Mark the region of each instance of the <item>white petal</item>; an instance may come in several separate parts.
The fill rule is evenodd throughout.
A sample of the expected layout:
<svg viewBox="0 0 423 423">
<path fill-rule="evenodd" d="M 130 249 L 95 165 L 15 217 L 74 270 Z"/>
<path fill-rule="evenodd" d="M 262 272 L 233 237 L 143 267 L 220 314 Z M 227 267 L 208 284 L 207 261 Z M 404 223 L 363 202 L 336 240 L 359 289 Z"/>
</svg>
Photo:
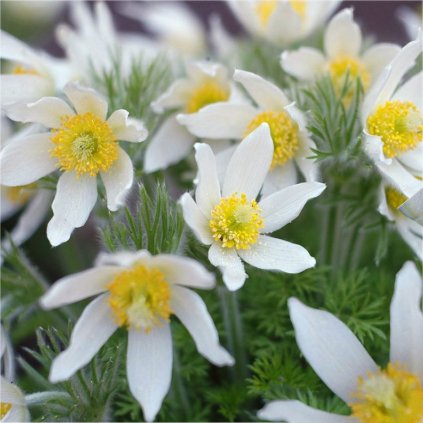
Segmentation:
<svg viewBox="0 0 423 423">
<path fill-rule="evenodd" d="M 249 249 L 245 250 L 238 250 L 238 254 L 244 261 L 257 268 L 269 270 L 279 270 L 288 273 L 299 273 L 307 269 L 315 266 L 316 261 L 308 252 L 305 248 L 299 245 L 275 238 L 263 235 L 260 235 L 257 242 Z"/>
<path fill-rule="evenodd" d="M 262 215 L 265 225 L 261 232 L 266 233 L 273 232 L 289 223 L 297 217 L 307 202 L 307 201 L 320 195 L 326 187 L 326 185 L 318 182 L 306 182 L 285 188 L 267 197 L 260 201 L 259 205 L 262 210 Z"/>
<path fill-rule="evenodd" d="M 25 405 L 25 400 L 23 395 L 19 388 L 14 384 L 9 382 L 4 376 L 0 376 L 1 384 L 1 398 L 2 402 L 8 403 L 19 406 L 20 405 Z"/>
<path fill-rule="evenodd" d="M 73 230 L 84 225 L 88 219 L 89 215 L 95 204 L 97 199 L 97 187 L 96 178 L 84 175 L 78 176 L 73 172 L 67 172 L 62 174 L 58 181 L 56 194 L 52 204 L 53 216 L 47 227 L 47 236 L 52 246 L 56 246 L 68 240 Z"/>
<path fill-rule="evenodd" d="M 167 281 L 173 284 L 204 289 L 212 289 L 215 285 L 215 278 L 213 273 L 207 271 L 205 267 L 195 260 L 187 257 L 180 257 L 175 255 L 162 254 L 151 257 L 151 266 L 156 267 L 163 273 Z"/>
<path fill-rule="evenodd" d="M 198 206 L 204 214 L 206 216 L 210 216 L 212 210 L 216 204 L 218 204 L 221 198 L 220 191 L 220 186 L 217 173 L 216 159 L 209 145 L 197 143 L 195 147 L 196 152 L 195 156 L 198 168 L 198 182 L 195 194 L 196 201 Z"/>
<path fill-rule="evenodd" d="M 374 45 L 367 50 L 365 52 L 362 56 L 361 59 L 367 70 L 370 71 L 373 80 L 377 78 L 382 72 L 383 68 L 390 64 L 390 63 L 399 52 L 401 49 L 399 45 L 388 43 L 380 43 Z"/>
<path fill-rule="evenodd" d="M 212 363 L 218 366 L 233 365 L 235 361 L 228 352 L 220 345 L 217 330 L 204 302 L 198 294 L 186 288 L 176 286 L 172 288 L 172 295 L 171 306 L 174 313 L 181 321 L 193 338 L 199 353 Z"/>
<path fill-rule="evenodd" d="M 235 249 L 222 248 L 216 241 L 211 246 L 208 253 L 208 257 L 211 264 L 218 267 L 222 273 L 224 283 L 230 291 L 234 291 L 242 287 L 247 277 L 243 264 Z"/>
<path fill-rule="evenodd" d="M 282 90 L 275 85 L 256 74 L 250 72 L 239 70 L 235 70 L 233 78 L 240 83 L 241 83 L 246 90 L 261 109 L 275 111 L 279 111 L 289 104 L 290 102 Z"/>
<path fill-rule="evenodd" d="M 348 56 L 357 57 L 360 51 L 362 39 L 360 27 L 354 22 L 352 9 L 343 9 L 331 19 L 325 32 L 324 39 L 324 48 L 328 56 L 333 59 L 339 56 Z"/>
<path fill-rule="evenodd" d="M 265 179 L 261 193 L 262 197 L 266 197 L 288 186 L 296 184 L 298 180 L 298 173 L 293 160 L 291 160 L 280 166 L 276 166 L 275 168 L 270 170 Z"/>
<path fill-rule="evenodd" d="M 51 366 L 49 379 L 53 384 L 68 379 L 77 371 L 89 363 L 94 356 L 108 339 L 114 333 L 118 326 L 113 321 L 113 317 L 108 302 L 109 294 L 104 294 L 91 302 L 84 310 L 73 330 L 68 348 L 56 357 Z"/>
<path fill-rule="evenodd" d="M 299 401 L 293 400 L 286 400 L 284 401 L 272 401 L 268 403 L 258 412 L 258 416 L 261 420 L 278 421 L 286 421 L 290 423 L 349 423 L 353 423 L 354 421 L 351 417 L 334 414 L 313 408 Z"/>
<path fill-rule="evenodd" d="M 20 186 L 29 184 L 47 175 L 55 170 L 57 161 L 49 156 L 49 150 L 54 146 L 50 139 L 50 133 L 43 133 L 41 134 L 29 135 L 12 143 L 8 143 L 3 149 L 0 154 L 1 180 L 2 184 L 8 186 Z"/>
<path fill-rule="evenodd" d="M 401 218 L 397 218 L 396 223 L 397 229 L 399 233 L 404 240 L 413 251 L 420 260 L 423 261 L 423 227 L 419 225 L 414 221 L 410 219 L 399 217 Z"/>
<path fill-rule="evenodd" d="M 152 109 L 157 113 L 163 113 L 166 109 L 181 108 L 185 108 L 186 103 L 189 96 L 193 88 L 193 83 L 186 79 L 181 79 L 176 81 L 167 89 L 165 93 L 160 96 L 157 100 L 152 103 Z"/>
<path fill-rule="evenodd" d="M 155 327 L 148 333 L 131 329 L 128 333 L 127 376 L 130 390 L 143 409 L 144 417 L 147 422 L 153 421 L 160 409 L 162 402 L 170 387 L 173 355 L 172 350 L 172 341 L 170 329 L 170 325 L 166 323 L 161 327 Z"/>
<path fill-rule="evenodd" d="M 119 251 L 114 253 L 110 253 L 100 252 L 95 261 L 95 266 L 114 266 L 129 267 L 137 262 L 144 261 L 144 260 L 150 263 L 151 254 L 145 250 L 134 251 Z"/>
<path fill-rule="evenodd" d="M 2 88 L 2 93 L 0 103 L 3 106 L 12 104 L 18 102 L 30 102 L 35 101 L 45 96 L 51 95 L 54 91 L 54 87 L 50 79 L 36 75 L 24 75 L 7 74 L 5 75 L 0 75 L 0 84 Z"/>
<path fill-rule="evenodd" d="M 326 385 L 337 395 L 347 403 L 354 402 L 353 394 L 357 389 L 358 377 L 364 377 L 369 372 L 375 372 L 378 368 L 370 356 L 356 337 L 344 323 L 328 312 L 307 307 L 295 298 L 290 298 L 288 302 L 290 317 L 294 327 L 298 346 L 310 365 Z"/>
<path fill-rule="evenodd" d="M 417 147 L 402 154 L 397 157 L 398 161 L 406 167 L 410 169 L 412 173 L 418 176 L 423 177 L 423 141 Z"/>
<path fill-rule="evenodd" d="M 237 147 L 228 165 L 226 172 L 222 189 L 222 196 L 225 197 L 237 193 L 245 193 L 248 199 L 252 200 L 256 198 L 262 186 L 270 167 L 273 155 L 273 142 L 271 136 L 269 127 L 267 123 L 263 123 L 245 138 Z"/>
<path fill-rule="evenodd" d="M 399 363 L 405 366 L 408 371 L 414 373 L 423 381 L 423 314 L 421 308 L 423 281 L 420 273 L 413 262 L 410 261 L 405 263 L 396 276 L 395 291 L 391 302 L 390 313 L 391 317 L 390 322 L 390 358 L 391 362 Z"/>
<path fill-rule="evenodd" d="M 10 423 L 22 422 L 26 423 L 30 421 L 30 415 L 27 407 L 25 406 L 15 406 L 11 408 L 11 409 L 2 420 L 2 422 L 12 422 Z"/>
<path fill-rule="evenodd" d="M 419 72 L 404 83 L 393 96 L 393 100 L 412 101 L 422 112 L 423 108 L 423 97 L 421 94 L 423 91 L 423 72 Z"/>
<path fill-rule="evenodd" d="M 125 205 L 125 199 L 133 183 L 133 167 L 132 162 L 129 156 L 122 148 L 118 148 L 118 158 L 109 169 L 107 172 L 101 172 L 101 176 L 106 189 L 107 201 L 107 206 L 110 211 L 115 211 L 119 208 Z"/>
<path fill-rule="evenodd" d="M 363 133 L 363 148 L 366 154 L 376 163 L 381 162 L 385 163 L 389 166 L 392 162 L 392 158 L 386 158 L 383 151 L 383 143 L 382 139 L 378 136 L 369 134 L 366 130 Z"/>
<path fill-rule="evenodd" d="M 266 37 L 270 42 L 279 46 L 285 46 L 290 43 L 301 38 L 305 35 L 303 29 L 305 27 L 299 14 L 292 9 L 290 2 L 285 1 L 279 1 L 275 10 L 270 17 L 266 29 Z"/>
<path fill-rule="evenodd" d="M 84 87 L 77 83 L 71 82 L 65 86 L 63 90 L 66 95 L 74 106 L 77 113 L 82 114 L 90 112 L 94 114 L 100 118 L 100 119 L 105 120 L 106 118 L 108 107 L 107 101 L 98 93 L 94 90 L 90 88 Z"/>
<path fill-rule="evenodd" d="M 325 65 L 326 60 L 322 53 L 317 49 L 306 47 L 302 47 L 294 51 L 284 51 L 281 56 L 281 65 L 284 70 L 290 74 L 301 80 L 312 81 L 319 77 Z"/>
<path fill-rule="evenodd" d="M 146 148 L 144 167 L 145 172 L 149 173 L 166 168 L 170 165 L 177 163 L 189 154 L 195 142 L 195 138 L 188 132 L 186 128 L 178 123 L 174 115 L 163 122 L 159 129 L 153 136 Z"/>
<path fill-rule="evenodd" d="M 66 116 L 74 116 L 74 112 L 65 101 L 55 97 L 44 97 L 37 101 L 29 104 L 21 103 L 11 105 L 5 108 L 7 116 L 11 119 L 15 121 L 27 123 L 31 122 L 38 123 L 50 128 L 57 128 L 61 126 L 62 118 Z"/>
<path fill-rule="evenodd" d="M 197 113 L 189 114 L 181 114 L 177 116 L 178 122 L 187 127 L 188 131 L 192 134 L 198 137 L 214 139 L 223 139 L 228 138 L 241 139 L 248 125 L 258 112 L 256 108 L 247 104 L 239 104 L 225 103 L 221 102 L 208 105 L 199 110 Z"/>
<path fill-rule="evenodd" d="M 184 217 L 185 222 L 192 230 L 196 236 L 203 244 L 210 245 L 213 241 L 209 227 L 209 223 L 207 219 L 204 215 L 201 210 L 189 194 L 187 192 L 181 196 L 179 202 L 181 205 Z"/>
<path fill-rule="evenodd" d="M 295 158 L 295 161 L 302 174 L 304 178 L 307 182 L 314 182 L 319 180 L 319 166 L 318 162 L 311 158 L 314 154 L 312 150 L 316 148 L 316 146 L 309 136 L 304 134 L 300 133 L 300 149 Z"/>
<path fill-rule="evenodd" d="M 148 136 L 148 132 L 143 123 L 139 120 L 133 118 L 129 118 L 129 112 L 123 109 L 119 109 L 112 113 L 110 117 L 107 120 L 107 122 L 111 128 L 115 136 L 118 140 L 138 143 L 145 140 Z M 96 4 L 102 4 L 101 2 Z"/>
<path fill-rule="evenodd" d="M 387 184 L 383 182 L 382 182 L 379 188 L 379 194 L 378 192 L 379 201 L 378 210 L 382 215 L 386 217 L 391 221 L 395 221 L 396 216 L 389 206 L 387 202 L 386 194 L 386 190 Z"/>
<path fill-rule="evenodd" d="M 76 302 L 81 300 L 101 293 L 106 291 L 106 285 L 113 280 L 115 276 L 123 271 L 121 266 L 101 266 L 93 268 L 71 275 L 62 278 L 55 282 L 50 288 L 42 297 L 39 302 L 44 309 L 52 309 Z"/>
<path fill-rule="evenodd" d="M 6 186 L 1 186 L 1 198 L 0 202 L 1 214 L 1 222 L 5 221 L 15 214 L 16 213 L 21 209 L 23 205 L 10 200 L 8 197 L 7 191 L 14 188 L 4 187 Z"/>
<path fill-rule="evenodd" d="M 399 209 L 404 215 L 411 219 L 415 221 L 423 227 L 423 187 L 414 195 L 400 206 Z"/>
<path fill-rule="evenodd" d="M 189 77 L 197 83 L 202 83 L 202 82 L 211 78 L 215 79 L 220 85 L 226 85 L 228 78 L 228 73 L 226 67 L 220 64 L 215 62 L 208 61 L 202 60 L 204 61 L 193 61 L 187 62 L 186 66 L 186 70 Z"/>
</svg>

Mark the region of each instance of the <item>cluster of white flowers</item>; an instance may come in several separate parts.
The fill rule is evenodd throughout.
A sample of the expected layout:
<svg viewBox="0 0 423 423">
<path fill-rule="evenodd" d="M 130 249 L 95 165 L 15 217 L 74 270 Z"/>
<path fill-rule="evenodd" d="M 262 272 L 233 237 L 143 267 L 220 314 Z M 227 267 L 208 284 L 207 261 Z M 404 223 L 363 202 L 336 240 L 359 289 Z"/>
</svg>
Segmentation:
<svg viewBox="0 0 423 423">
<path fill-rule="evenodd" d="M 175 315 L 191 334 L 199 353 L 216 366 L 232 366 L 235 360 L 220 344 L 218 332 L 202 298 L 190 288 L 213 289 L 219 276 L 230 291 L 240 290 L 248 277 L 243 261 L 254 268 L 296 274 L 315 266 L 317 262 L 304 247 L 271 235 L 298 217 L 308 201 L 320 196 L 327 186 L 321 180 L 318 162 L 312 158 L 317 145 L 308 129 L 308 113 L 275 83 L 249 71 L 206 60 L 208 35 L 196 17 L 179 4 L 125 4 L 120 13 L 142 22 L 157 38 L 153 41 L 142 35 L 122 35 L 116 31 L 109 8 L 103 3 L 95 3 L 93 15 L 84 2 L 69 4 L 75 27 L 60 24 L 55 34 L 66 55 L 62 60 L 36 50 L 2 31 L 0 57 L 10 65 L 10 72 L 1 75 L 2 136 L 1 167 L 1 217 L 4 221 L 25 207 L 9 238 L 2 243 L 5 251 L 28 240 L 53 209 L 46 235 L 53 248 L 69 240 L 74 230 L 85 225 L 96 205 L 104 186 L 107 210 L 114 213 L 125 206 L 134 181 L 134 160 L 120 141 L 146 144 L 142 171 L 148 174 L 165 169 L 194 154 L 197 167 L 194 192 L 181 194 L 179 201 L 187 228 L 208 248 L 208 262 L 221 272 L 210 273 L 202 263 L 181 254 L 150 254 L 147 250 L 99 254 L 94 268 L 59 279 L 40 299 L 41 308 L 50 310 L 95 296 L 74 326 L 69 346 L 53 360 L 49 380 L 54 383 L 66 380 L 87 364 L 120 326 L 128 331 L 126 368 L 129 389 L 140 404 L 146 421 L 154 420 L 170 387 L 173 353 L 170 316 Z M 329 74 L 338 93 L 349 78 L 360 79 L 365 96 L 361 109 L 362 147 L 381 176 L 379 212 L 395 223 L 399 233 L 421 261 L 422 257 L 423 135 L 423 73 L 408 74 L 422 51 L 422 35 L 402 48 L 385 42 L 362 50 L 362 34 L 351 9 L 343 9 L 331 18 L 323 34 L 323 52 L 310 47 L 288 49 L 324 25 L 341 1 L 253 0 L 247 1 L 227 0 L 230 8 L 251 35 L 280 48 L 280 68 L 302 85 Z M 352 408 L 352 416 L 340 416 L 316 410 L 296 401 L 270 401 L 259 413 L 259 418 L 294 423 L 356 421 L 418 423 L 423 421 L 423 316 L 421 310 L 422 280 L 416 267 L 409 261 L 398 274 L 391 306 L 391 355 L 388 367 L 381 371 L 349 329 L 332 314 L 307 307 L 294 297 L 289 300 L 289 312 L 301 352 L 325 384 Z M 174 61 L 184 59 L 183 76 L 176 80 L 151 105 L 153 112 L 164 117 L 158 127 L 146 129 L 141 116 L 132 116 L 124 109 L 110 110 L 106 97 L 92 88 L 89 72 L 112 70 L 114 51 L 119 51 L 124 72 L 129 72 L 132 58 L 141 55 L 149 59 L 164 53 Z M 8 375 L 2 378 L 1 421 L 27 421 L 29 417 L 24 397 Z M 218 18 L 212 18 L 211 37 L 217 57 L 224 58 L 234 45 Z M 57 175 L 55 191 L 40 183 L 49 174 Z M 12 121 L 22 124 L 17 131 L 5 131 Z"/>
</svg>

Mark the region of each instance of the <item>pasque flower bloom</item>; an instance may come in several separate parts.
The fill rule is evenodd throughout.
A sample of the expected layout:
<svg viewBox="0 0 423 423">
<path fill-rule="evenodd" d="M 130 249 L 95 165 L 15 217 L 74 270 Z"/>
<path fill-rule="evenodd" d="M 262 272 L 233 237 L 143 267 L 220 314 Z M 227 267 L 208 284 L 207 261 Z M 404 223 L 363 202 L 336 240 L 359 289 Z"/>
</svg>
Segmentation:
<svg viewBox="0 0 423 423">
<path fill-rule="evenodd" d="M 217 331 L 203 301 L 200 296 L 188 288 L 211 289 L 215 286 L 214 276 L 198 263 L 192 259 L 165 254 L 152 256 L 146 251 L 101 254 L 94 268 L 63 278 L 55 283 L 41 299 L 41 305 L 47 309 L 55 308 L 96 295 L 101 294 L 86 307 L 74 328 L 68 348 L 54 359 L 50 373 L 50 381 L 55 382 L 66 380 L 78 370 L 88 363 L 110 336 L 121 326 L 128 329 L 127 375 L 130 390 L 142 407 L 146 421 L 153 421 L 170 386 L 172 369 L 172 342 L 170 324 L 170 315 L 175 314 L 193 337 L 199 353 L 217 366 L 233 365 L 233 359 L 219 343 Z"/>
<path fill-rule="evenodd" d="M 423 314 L 420 307 L 422 296 L 423 280 L 414 263 L 407 262 L 397 275 L 390 311 L 390 362 L 386 369 L 381 370 L 349 328 L 331 313 L 307 307 L 294 297 L 289 300 L 290 317 L 295 329 L 296 339 L 302 353 L 318 375 L 333 392 L 351 406 L 352 416 L 344 416 L 333 414 L 312 408 L 298 401 L 271 401 L 259 413 L 259 417 L 266 420 L 285 420 L 289 423 L 346 423 L 350 422 L 373 423 L 421 423 L 423 419 L 423 333 Z"/>
<path fill-rule="evenodd" d="M 93 90 L 71 82 L 63 89 L 74 109 L 63 100 L 55 97 L 45 97 L 34 103 L 12 105 L 7 109 L 8 117 L 20 122 L 36 122 L 53 129 L 47 132 L 29 135 L 4 147 L 0 155 L 2 185 L 13 187 L 30 184 L 58 169 L 63 172 L 58 181 L 56 194 L 52 206 L 54 216 L 48 224 L 47 235 L 52 245 L 57 245 L 68 240 L 74 228 L 84 225 L 97 199 L 97 175 L 101 175 L 106 191 L 108 209 L 114 211 L 124 204 L 125 197 L 133 182 L 133 170 L 131 160 L 125 151 L 118 146 L 118 140 L 137 142 L 143 141 L 148 134 L 140 121 L 128 119 L 128 112 L 122 109 L 113 112 L 106 121 L 108 106 L 106 100 Z"/>
<path fill-rule="evenodd" d="M 289 273 L 298 273 L 315 265 L 315 261 L 302 246 L 265 235 L 282 227 L 297 217 L 308 200 L 317 196 L 326 188 L 324 184 L 313 182 L 290 186 L 260 200 L 256 200 L 273 159 L 273 145 L 268 124 L 263 123 L 242 141 L 236 149 L 228 165 L 222 186 L 218 180 L 215 155 L 207 144 L 196 144 L 196 159 L 198 167 L 198 183 L 195 193 L 195 202 L 188 192 L 180 198 L 186 224 L 192 229 L 197 237 L 203 244 L 210 245 L 208 256 L 211 263 L 222 271 L 224 282 L 230 290 L 240 289 L 247 277 L 241 259 L 258 268 L 283 271 Z"/>
<path fill-rule="evenodd" d="M 19 388 L 2 376 L 0 376 L 0 388 L 1 392 L 0 413 L 0 418 L 1 422 L 27 422 L 31 420 L 24 396 Z"/>
</svg>

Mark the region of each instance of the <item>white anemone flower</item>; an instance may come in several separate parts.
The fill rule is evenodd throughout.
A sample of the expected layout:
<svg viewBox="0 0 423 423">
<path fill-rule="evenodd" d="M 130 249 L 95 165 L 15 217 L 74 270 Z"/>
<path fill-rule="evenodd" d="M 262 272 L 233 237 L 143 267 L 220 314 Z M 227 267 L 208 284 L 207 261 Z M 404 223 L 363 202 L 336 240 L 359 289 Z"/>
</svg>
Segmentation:
<svg viewBox="0 0 423 423">
<path fill-rule="evenodd" d="M 389 64 L 401 48 L 395 44 L 385 43 L 376 44 L 362 53 L 362 35 L 360 27 L 353 19 L 353 9 L 343 9 L 332 18 L 327 27 L 324 34 L 324 54 L 315 48 L 303 47 L 297 50 L 283 52 L 281 56 L 281 66 L 287 72 L 301 80 L 310 81 L 314 80 L 324 73 L 329 73 L 336 89 L 341 90 L 345 83 L 347 73 L 352 78 L 360 78 L 365 92 L 379 75 L 385 66 Z"/>
<path fill-rule="evenodd" d="M 365 151 L 374 162 L 381 173 L 391 184 L 397 187 L 405 196 L 410 197 L 416 193 L 421 187 L 421 182 L 417 179 L 423 177 L 423 72 L 417 73 L 397 88 L 404 76 L 413 66 L 416 59 L 422 51 L 422 39 L 420 35 L 418 39 L 407 44 L 384 71 L 375 83 L 364 100 L 362 110 L 362 121 L 364 129 L 363 146 Z"/>
<path fill-rule="evenodd" d="M 396 228 L 403 239 L 420 259 L 423 260 L 423 229 L 422 225 L 418 223 L 418 219 L 422 220 L 423 212 L 422 202 L 423 184 L 421 182 L 421 190 L 415 194 L 415 200 L 418 201 L 418 195 L 420 195 L 420 208 L 414 212 L 414 219 L 407 217 L 400 209 L 402 205 L 406 203 L 407 197 L 401 193 L 394 187 L 384 182 L 383 182 L 381 186 L 379 197 L 379 205 L 378 209 L 380 213 L 386 217 L 391 221 L 395 223 Z"/>
<path fill-rule="evenodd" d="M 389 422 L 418 423 L 423 422 L 423 316 L 421 308 L 423 280 L 414 263 L 406 262 L 396 277 L 395 289 L 390 308 L 390 362 L 385 370 L 380 369 L 357 338 L 344 323 L 330 313 L 305 306 L 299 300 L 292 298 L 288 301 L 290 317 L 294 327 L 297 342 L 302 353 L 317 374 L 328 387 L 352 408 L 352 416 L 342 416 L 315 409 L 295 400 L 271 401 L 259 412 L 259 419 L 292 423 L 385 423 Z"/>
<path fill-rule="evenodd" d="M 153 109 L 158 113 L 175 109 L 179 112 L 184 112 L 191 116 L 196 116 L 206 105 L 227 101 L 234 104 L 241 102 L 239 94 L 231 85 L 226 68 L 221 64 L 209 62 L 188 62 L 186 66 L 187 77 L 175 81 L 152 105 Z M 174 112 L 164 121 L 147 146 L 145 158 L 144 169 L 148 173 L 163 169 L 170 165 L 178 162 L 189 154 L 197 138 L 176 120 L 176 116 Z"/>
<path fill-rule="evenodd" d="M 315 260 L 302 246 L 269 236 L 268 234 L 284 226 L 297 217 L 308 200 L 318 196 L 325 188 L 325 184 L 313 182 L 290 186 L 260 200 L 256 200 L 272 161 L 273 146 L 268 125 L 264 123 L 240 143 L 229 162 L 223 182 L 221 187 L 218 179 L 215 156 L 207 144 L 196 144 L 196 159 L 198 167 L 198 183 L 195 193 L 196 202 L 187 192 L 180 199 L 185 221 L 202 243 L 210 246 L 208 253 L 209 262 L 220 269 L 223 275 L 223 280 L 229 290 L 237 290 L 243 285 L 247 277 L 241 259 L 253 266 L 262 269 L 282 271 L 288 273 L 298 273 L 315 265 Z"/>
<path fill-rule="evenodd" d="M 172 343 L 170 317 L 175 314 L 193 338 L 199 353 L 212 363 L 219 366 L 232 365 L 234 361 L 227 351 L 219 344 L 218 333 L 201 297 L 189 288 L 210 289 L 215 285 L 214 276 L 193 259 L 164 254 L 152 256 L 146 251 L 100 254 L 94 268 L 59 279 L 41 299 L 42 307 L 48 309 L 59 307 L 99 294 L 85 309 L 74 328 L 68 348 L 55 358 L 51 367 L 49 379 L 54 383 L 68 379 L 78 370 L 88 363 L 113 333 L 121 326 L 126 327 L 128 332 L 128 342 L 126 366 L 129 389 L 142 407 L 146 421 L 153 421 L 170 386 L 172 370 Z"/>
<path fill-rule="evenodd" d="M 300 40 L 308 36 L 317 28 L 324 23 L 336 8 L 341 0 L 328 0 L 324 1 L 306 0 L 226 0 L 236 16 L 247 30 L 255 36 L 263 37 L 268 41 L 279 46 L 285 46 L 290 43 Z"/>
<path fill-rule="evenodd" d="M 18 387 L 2 376 L 0 376 L 1 380 L 0 387 L 0 395 L 1 399 L 0 404 L 0 416 L 1 422 L 30 422 L 30 415 L 26 404 L 24 395 Z"/>
<path fill-rule="evenodd" d="M 62 172 L 57 185 L 56 194 L 52 204 L 53 216 L 47 227 L 47 236 L 53 246 L 63 243 L 69 239 L 73 229 L 84 225 L 97 200 L 97 175 L 100 175 L 106 190 L 108 210 L 115 211 L 124 204 L 126 195 L 133 184 L 133 169 L 131 160 L 126 152 L 119 146 L 117 141 L 142 142 L 148 133 L 140 121 L 128 118 L 128 112 L 122 109 L 113 112 L 106 121 L 108 105 L 105 99 L 93 90 L 74 83 L 68 83 L 63 90 L 73 107 L 63 100 L 55 97 L 45 97 L 34 103 L 12 105 L 7 110 L 8 116 L 16 121 L 38 123 L 52 129 L 50 131 L 29 135 L 5 146 L 0 155 L 2 185 L 12 187 L 28 185 L 58 169 Z"/>
<path fill-rule="evenodd" d="M 29 102 L 37 100 L 44 96 L 53 95 L 60 91 L 69 80 L 71 75 L 69 64 L 66 60 L 54 58 L 44 52 L 35 50 L 11 35 L 3 31 L 0 31 L 1 40 L 0 58 L 11 62 L 13 66 L 10 73 L 0 75 L 0 83 L 2 88 L 1 103 L 2 106 L 20 102 Z"/>
<path fill-rule="evenodd" d="M 272 83 L 253 73 L 236 69 L 234 79 L 242 85 L 255 103 L 255 105 L 246 103 L 242 104 L 232 104 L 228 102 L 223 102 L 206 106 L 194 115 L 182 114 L 177 116 L 178 121 L 187 127 L 190 132 L 199 137 L 206 137 L 210 139 L 235 139 L 240 141 L 265 121 L 269 125 L 274 146 L 274 154 L 270 171 L 264 183 L 264 192 L 268 194 L 289 185 L 295 184 L 298 180 L 296 164 L 308 182 L 318 180 L 318 170 L 316 164 L 309 157 L 313 155 L 312 149 L 316 147 L 306 128 L 306 119 L 303 113 L 290 101 L 282 90 Z M 223 157 L 222 162 L 227 160 L 233 152 L 233 148 Z"/>
</svg>

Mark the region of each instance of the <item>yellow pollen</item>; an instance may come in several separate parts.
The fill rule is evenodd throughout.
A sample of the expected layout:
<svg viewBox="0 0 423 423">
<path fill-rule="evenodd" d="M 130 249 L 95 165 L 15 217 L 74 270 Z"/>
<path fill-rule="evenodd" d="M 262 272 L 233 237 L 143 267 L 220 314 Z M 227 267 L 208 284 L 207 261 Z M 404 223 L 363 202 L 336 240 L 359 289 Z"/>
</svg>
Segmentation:
<svg viewBox="0 0 423 423">
<path fill-rule="evenodd" d="M 203 107 L 210 104 L 222 101 L 228 100 L 229 96 L 229 91 L 228 87 L 222 85 L 217 82 L 211 78 L 208 78 L 201 84 L 194 89 L 187 101 L 186 106 L 186 113 L 195 113 Z"/>
<path fill-rule="evenodd" d="M 139 264 L 119 274 L 108 284 L 107 288 L 110 292 L 109 303 L 118 324 L 120 326 L 132 327 L 138 330 L 143 330 L 147 333 L 155 326 L 161 325 L 164 321 L 168 321 L 172 311 L 170 307 L 170 301 L 171 293 L 169 283 L 166 281 L 162 272 L 155 268 L 149 268 Z"/>
<path fill-rule="evenodd" d="M 268 111 L 256 115 L 252 121 L 248 125 L 244 133 L 244 138 L 252 132 L 264 122 L 268 123 L 270 130 L 274 146 L 274 153 L 271 167 L 272 169 L 276 166 L 282 165 L 294 157 L 299 147 L 299 136 L 297 123 L 285 112 L 276 112 Z"/>
<path fill-rule="evenodd" d="M 33 75 L 39 75 L 39 73 L 35 70 L 19 65 L 18 65 L 13 68 L 11 73 L 17 75 L 26 75 L 24 74 Z"/>
<path fill-rule="evenodd" d="M 107 171 L 116 160 L 118 156 L 118 150 L 117 141 L 108 123 L 104 121 L 92 113 L 85 113 L 69 117 L 64 117 L 62 124 L 58 129 L 54 129 L 52 135 L 51 141 L 56 145 L 50 152 L 51 156 L 57 158 L 59 162 L 60 169 L 64 171 L 70 171 L 75 170 L 78 175 L 87 174 L 91 176 L 95 176 L 101 171 Z"/>
<path fill-rule="evenodd" d="M 34 190 L 37 184 L 33 183 L 28 185 L 23 186 L 7 187 L 2 187 L 6 197 L 11 203 L 19 205 L 23 205 L 27 203 L 30 198 L 34 195 Z"/>
<path fill-rule="evenodd" d="M 213 238 L 221 243 L 222 247 L 226 248 L 245 249 L 249 249 L 251 245 L 257 242 L 260 230 L 264 225 L 264 221 L 261 216 L 261 210 L 255 200 L 249 201 L 245 193 L 239 194 L 234 194 L 224 198 L 212 209 L 209 225 Z"/>
<path fill-rule="evenodd" d="M 270 18 L 275 11 L 280 0 L 259 0 L 256 6 L 256 12 L 259 18 L 260 23 L 263 27 L 267 26 Z M 306 0 L 288 0 L 293 10 L 302 18 L 304 18 L 306 13 Z"/>
<path fill-rule="evenodd" d="M 394 188 L 392 187 L 387 187 L 385 190 L 386 197 L 386 201 L 388 205 L 393 211 L 397 211 L 397 210 L 408 198 L 403 194 Z"/>
<path fill-rule="evenodd" d="M 361 423 L 421 423 L 423 416 L 423 388 L 417 376 L 405 371 L 398 366 L 390 363 L 386 369 L 373 373 L 369 373 L 367 378 L 359 378 L 358 385 L 358 391 L 354 394 L 358 402 L 350 404 L 353 412 L 352 416 L 357 418 Z"/>
<path fill-rule="evenodd" d="M 3 420 L 3 419 L 8 413 L 11 409 L 13 404 L 5 402 L 0 402 L 0 419 Z"/>
<path fill-rule="evenodd" d="M 383 151 L 385 156 L 391 158 L 413 149 L 417 147 L 423 140 L 423 116 L 420 110 L 411 102 L 407 102 L 396 100 L 394 101 L 389 101 L 379 106 L 375 112 L 368 117 L 367 124 L 369 133 L 381 137 L 383 144 Z"/>
</svg>

